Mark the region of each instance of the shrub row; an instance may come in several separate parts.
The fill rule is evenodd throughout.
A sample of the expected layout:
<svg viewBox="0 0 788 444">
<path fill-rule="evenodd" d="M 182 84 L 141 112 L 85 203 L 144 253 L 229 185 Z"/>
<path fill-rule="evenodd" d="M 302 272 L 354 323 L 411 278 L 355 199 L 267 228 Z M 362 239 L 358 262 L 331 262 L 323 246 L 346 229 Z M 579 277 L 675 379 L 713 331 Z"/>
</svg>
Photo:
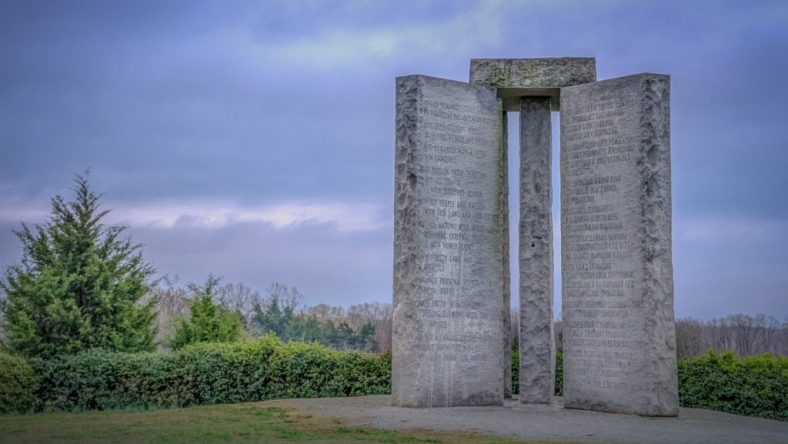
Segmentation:
<svg viewBox="0 0 788 444">
<path fill-rule="evenodd" d="M 754 416 L 783 420 L 788 420 L 788 357 L 774 357 L 768 354 L 738 359 L 731 352 L 719 354 L 710 352 L 702 357 L 680 360 L 678 364 L 679 392 L 681 406 L 717 410 L 741 415 Z"/>
<path fill-rule="evenodd" d="M 141 353 L 116 353 L 99 350 L 88 351 L 56 360 L 32 362 L 40 381 L 36 394 L 38 411 L 176 407 L 205 404 L 248 402 L 278 398 L 346 396 L 389 393 L 390 387 L 390 360 L 375 354 L 346 351 L 341 352 L 315 344 L 283 343 L 271 336 L 254 341 L 233 343 L 197 344 L 171 354 Z"/>
<path fill-rule="evenodd" d="M 731 352 L 719 354 L 711 352 L 701 357 L 678 360 L 679 399 L 682 407 L 702 408 L 749 416 L 755 416 L 788 421 L 788 357 L 774 357 L 768 354 L 738 359 Z M 562 352 L 558 351 L 556 355 L 555 379 L 555 396 L 563 396 L 563 384 Z M 519 353 L 515 351 L 512 357 L 512 393 L 519 393 Z"/>
<path fill-rule="evenodd" d="M 39 411 L 177 407 L 205 404 L 246 402 L 278 398 L 347 396 L 390 393 L 391 356 L 349 351 L 340 352 L 317 344 L 283 343 L 272 336 L 253 341 L 233 343 L 198 344 L 171 354 L 143 353 L 122 353 L 93 350 L 49 361 L 34 360 L 30 362 L 0 352 L 0 413 Z M 682 406 L 718 410 L 736 414 L 788 420 L 788 358 L 765 355 L 738 359 L 731 353 L 716 354 L 711 352 L 703 357 L 681 360 L 678 364 L 680 402 Z M 556 395 L 563 395 L 562 355 L 559 351 L 556 361 Z M 515 352 L 512 357 L 512 393 L 518 393 L 519 354 Z"/>
</svg>

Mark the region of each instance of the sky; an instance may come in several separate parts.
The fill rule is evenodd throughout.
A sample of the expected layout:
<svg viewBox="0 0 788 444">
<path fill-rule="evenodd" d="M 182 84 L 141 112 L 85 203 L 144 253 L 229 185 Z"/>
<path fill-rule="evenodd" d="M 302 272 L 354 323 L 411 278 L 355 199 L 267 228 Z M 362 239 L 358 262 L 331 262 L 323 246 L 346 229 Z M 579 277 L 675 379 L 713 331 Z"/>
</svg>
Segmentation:
<svg viewBox="0 0 788 444">
<path fill-rule="evenodd" d="M 13 232 L 21 224 L 46 222 L 50 198 L 59 193 L 70 198 L 74 175 L 90 169 L 90 183 L 111 210 L 108 223 L 128 226 L 132 241 L 143 244 L 144 255 L 160 275 L 177 276 L 184 282 L 202 282 L 211 274 L 261 290 L 276 281 L 299 289 L 308 304 L 344 305 L 391 301 L 393 242 L 394 78 L 399 75 L 421 74 L 467 81 L 470 58 L 596 57 L 598 80 L 648 71 L 672 75 L 671 111 L 675 296 L 677 316 L 708 319 L 734 313 L 764 313 L 782 319 L 788 316 L 788 103 L 788 8 L 786 1 L 404 1 L 65 1 L 0 1 L 0 268 L 20 261 L 22 249 Z M 510 124 L 511 227 L 517 227 L 517 116 Z M 559 221 L 557 154 L 554 150 L 555 221 Z M 560 309 L 560 281 L 557 269 L 556 309 Z"/>
</svg>

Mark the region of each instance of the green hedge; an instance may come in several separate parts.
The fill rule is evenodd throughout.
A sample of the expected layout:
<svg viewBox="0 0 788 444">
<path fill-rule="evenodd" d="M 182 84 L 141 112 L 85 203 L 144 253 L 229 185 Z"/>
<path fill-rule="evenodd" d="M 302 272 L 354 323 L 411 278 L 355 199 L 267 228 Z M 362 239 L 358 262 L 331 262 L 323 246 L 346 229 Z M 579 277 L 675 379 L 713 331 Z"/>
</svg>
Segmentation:
<svg viewBox="0 0 788 444">
<path fill-rule="evenodd" d="M 512 388 L 512 394 L 519 394 L 519 352 L 520 351 L 516 350 L 512 352 L 511 363 L 511 368 L 512 382 L 511 380 Z"/>
<path fill-rule="evenodd" d="M 774 357 L 768 354 L 738 359 L 731 352 L 719 354 L 710 352 L 702 357 L 678 360 L 678 371 L 680 406 L 685 407 L 702 408 L 749 416 L 756 416 L 787 421 L 788 417 L 788 357 Z M 558 351 L 556 356 L 555 381 L 555 396 L 563 396 L 562 352 Z M 515 351 L 512 357 L 512 383 L 513 393 L 518 393 L 519 353 Z"/>
<path fill-rule="evenodd" d="M 0 413 L 26 413 L 32 410 L 35 404 L 35 399 L 34 392 L 36 385 L 36 379 L 34 371 L 28 362 L 21 358 L 12 356 L 5 353 L 0 352 Z"/>
<path fill-rule="evenodd" d="M 555 378 L 555 396 L 563 396 L 563 354 L 561 350 L 557 350 L 556 355 Z"/>
<path fill-rule="evenodd" d="M 731 352 L 719 354 L 710 352 L 702 357 L 680 360 L 678 364 L 679 390 L 680 402 L 682 406 L 717 410 L 736 414 L 784 420 L 788 420 L 788 357 L 774 357 L 769 354 L 738 359 Z"/>
<path fill-rule="evenodd" d="M 171 354 L 143 353 L 121 353 L 93 350 L 49 361 L 33 360 L 32 366 L 22 359 L 0 353 L 0 413 L 65 410 L 178 407 L 205 404 L 245 402 L 279 398 L 347 396 L 390 393 L 391 356 L 357 352 L 340 352 L 317 344 L 283 343 L 271 336 L 254 341 L 231 343 L 197 344 Z M 765 355 L 738 359 L 731 353 L 716 354 L 711 352 L 703 357 L 681 360 L 678 364 L 680 402 L 682 406 L 718 410 L 736 414 L 788 420 L 788 358 Z M 559 351 L 556 358 L 556 395 L 561 395 L 563 386 L 562 355 Z M 518 392 L 519 355 L 516 351 L 512 357 L 512 386 L 514 394 Z"/>
<path fill-rule="evenodd" d="M 198 344 L 168 355 L 152 353 L 117 353 L 94 350 L 47 362 L 39 361 L 34 363 L 41 382 L 36 393 L 41 411 L 168 407 L 207 404 L 244 402 L 278 398 L 345 396 L 389 393 L 390 359 L 369 353 L 336 351 L 316 344 L 284 343 L 270 336 L 254 341 L 234 343 Z"/>
</svg>

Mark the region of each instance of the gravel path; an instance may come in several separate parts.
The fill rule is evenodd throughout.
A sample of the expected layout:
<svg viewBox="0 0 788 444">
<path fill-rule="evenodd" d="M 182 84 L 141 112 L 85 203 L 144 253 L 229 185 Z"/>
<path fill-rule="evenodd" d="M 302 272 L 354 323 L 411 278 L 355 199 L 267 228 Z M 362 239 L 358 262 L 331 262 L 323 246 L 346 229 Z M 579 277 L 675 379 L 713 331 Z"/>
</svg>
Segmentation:
<svg viewBox="0 0 788 444">
<path fill-rule="evenodd" d="M 418 409 L 391 407 L 390 396 L 365 396 L 350 398 L 327 398 L 279 400 L 271 403 L 304 411 L 318 416 L 342 418 L 352 424 L 387 429 L 424 429 L 444 431 L 463 431 L 539 440 L 581 442 L 652 443 L 788 443 L 788 422 L 741 416 L 707 410 L 682 408 L 678 418 L 654 418 L 566 409 L 562 407 L 560 398 L 551 405 L 522 405 L 515 400 L 507 401 L 503 407 L 471 407 Z"/>
</svg>

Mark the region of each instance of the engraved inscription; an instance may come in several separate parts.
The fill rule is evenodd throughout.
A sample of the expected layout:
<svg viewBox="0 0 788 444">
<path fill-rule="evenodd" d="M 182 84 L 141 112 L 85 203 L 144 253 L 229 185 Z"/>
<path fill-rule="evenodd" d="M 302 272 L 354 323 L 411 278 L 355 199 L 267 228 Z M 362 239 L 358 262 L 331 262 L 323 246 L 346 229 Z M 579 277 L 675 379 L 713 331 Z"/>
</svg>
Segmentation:
<svg viewBox="0 0 788 444">
<path fill-rule="evenodd" d="M 496 338 L 501 320 L 493 310 L 494 301 L 483 292 L 496 285 L 491 276 L 474 273 L 473 268 L 485 268 L 488 258 L 475 252 L 476 246 L 495 243 L 497 234 L 496 217 L 489 203 L 495 198 L 494 177 L 496 152 L 489 148 L 497 145 L 497 119 L 477 103 L 453 103 L 439 96 L 432 99 L 428 92 L 418 106 L 417 142 L 420 150 L 416 152 L 415 178 L 423 186 L 416 205 L 424 216 L 424 233 L 428 241 L 423 254 L 415 258 L 421 265 L 420 280 L 431 277 L 429 284 L 416 286 L 418 297 L 406 302 L 418 307 L 417 316 L 428 321 L 412 332 L 422 351 L 432 354 L 434 359 L 442 361 L 479 360 L 486 356 L 488 344 Z M 461 294 L 463 299 L 455 300 Z"/>
<path fill-rule="evenodd" d="M 498 159 L 500 146 L 500 105 L 492 89 L 454 82 L 416 76 L 402 79 L 417 82 L 413 101 L 405 101 L 402 84 L 398 84 L 398 102 L 410 107 L 406 115 L 398 108 L 395 226 L 393 380 L 393 395 L 396 405 L 436 406 L 501 404 L 503 396 L 501 368 L 502 316 L 503 296 L 500 283 L 503 271 L 501 260 Z"/>
<path fill-rule="evenodd" d="M 669 114 L 669 77 L 657 74 L 640 74 L 570 87 L 561 91 L 562 261 L 564 341 L 564 402 L 567 407 L 646 415 L 676 416 L 678 408 L 671 246 Z"/>
<path fill-rule="evenodd" d="M 632 366 L 633 350 L 644 345 L 631 334 L 638 323 L 642 273 L 637 260 L 632 260 L 637 247 L 637 225 L 629 222 L 632 216 L 632 194 L 630 190 L 637 173 L 633 161 L 637 154 L 637 133 L 628 132 L 628 116 L 638 114 L 638 101 L 633 97 L 623 96 L 565 108 L 561 115 L 562 171 L 562 235 L 564 316 L 566 325 L 565 352 L 569 358 L 565 362 L 565 371 L 577 376 L 568 380 L 567 390 L 588 397 L 600 396 L 599 390 L 627 391 L 633 388 L 627 373 Z"/>
</svg>

